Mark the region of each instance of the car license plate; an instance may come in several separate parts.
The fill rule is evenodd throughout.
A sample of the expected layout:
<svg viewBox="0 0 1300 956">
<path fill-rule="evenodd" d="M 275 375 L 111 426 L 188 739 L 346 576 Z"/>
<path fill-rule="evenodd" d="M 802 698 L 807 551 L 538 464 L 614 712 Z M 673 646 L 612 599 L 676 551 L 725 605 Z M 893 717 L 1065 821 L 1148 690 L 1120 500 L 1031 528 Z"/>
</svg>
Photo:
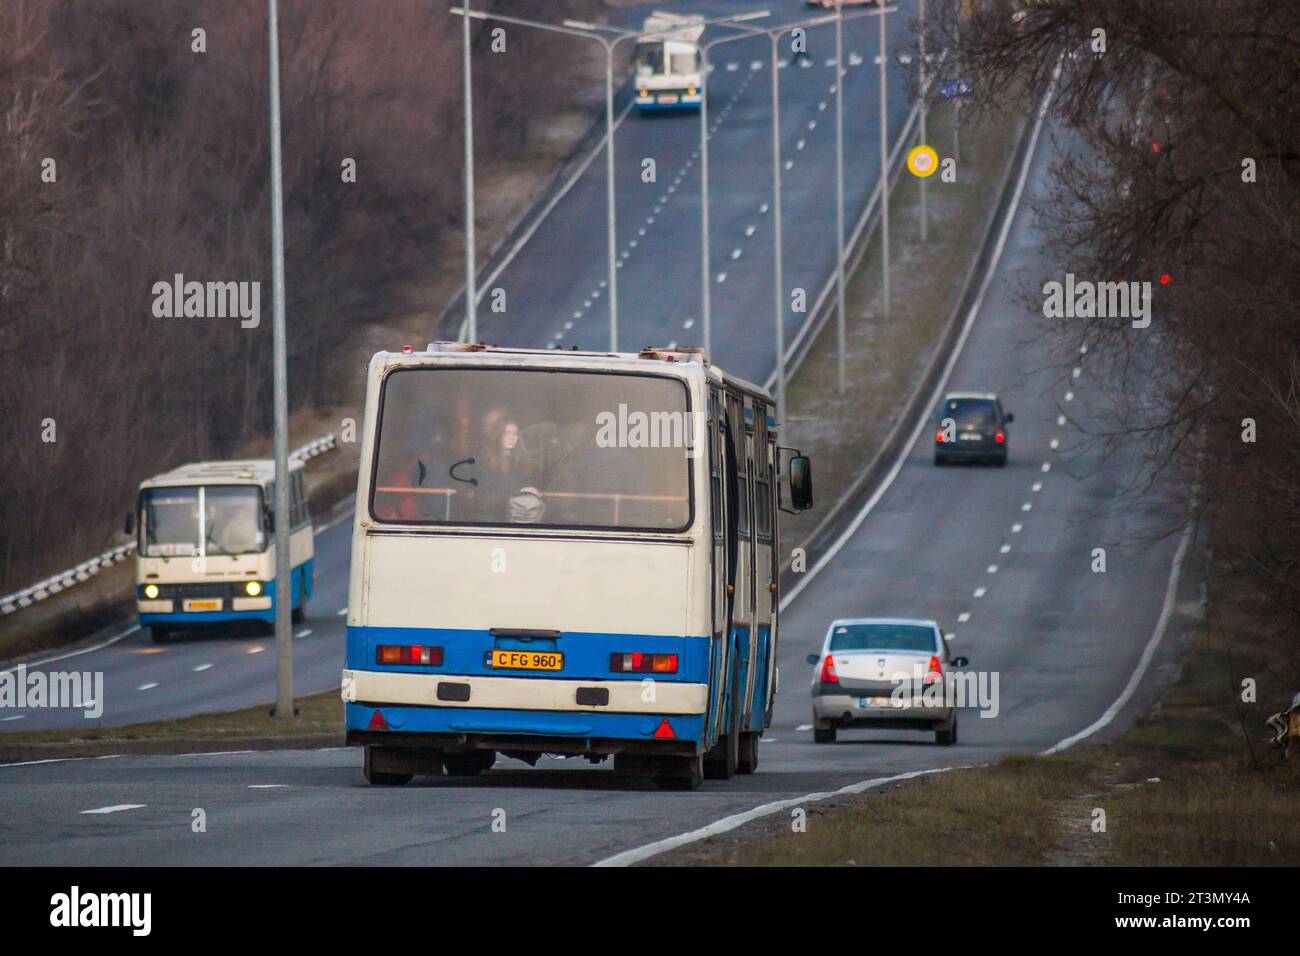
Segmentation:
<svg viewBox="0 0 1300 956">
<path fill-rule="evenodd" d="M 551 651 L 527 651 L 494 649 L 488 652 L 487 665 L 492 668 L 507 669 L 557 671 L 562 670 L 564 657 L 562 653 Z"/>
<path fill-rule="evenodd" d="M 184 610 L 188 612 L 211 611 L 219 611 L 221 608 L 221 599 L 217 598 L 210 599 L 189 599 L 184 601 Z"/>
<path fill-rule="evenodd" d="M 963 441 L 977 441 L 981 440 L 983 436 L 978 433 L 963 433 L 958 437 Z"/>
<path fill-rule="evenodd" d="M 859 708 L 871 708 L 890 707 L 892 698 L 875 696 L 876 697 L 868 697 L 860 698 Z"/>
</svg>

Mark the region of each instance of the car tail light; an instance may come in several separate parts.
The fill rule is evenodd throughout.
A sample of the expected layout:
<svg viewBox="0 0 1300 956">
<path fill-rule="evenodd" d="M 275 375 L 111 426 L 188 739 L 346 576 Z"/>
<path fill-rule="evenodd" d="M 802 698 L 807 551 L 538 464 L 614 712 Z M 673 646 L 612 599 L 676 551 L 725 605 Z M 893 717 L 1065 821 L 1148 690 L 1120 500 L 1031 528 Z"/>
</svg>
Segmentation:
<svg viewBox="0 0 1300 956">
<path fill-rule="evenodd" d="M 376 649 L 376 663 L 382 665 L 404 665 L 439 666 L 443 664 L 444 649 L 439 646 L 401 645 L 378 645 Z"/>
<path fill-rule="evenodd" d="M 995 441 L 1000 444 L 1005 441 L 1005 435 L 1003 430 L 998 429 L 995 434 Z"/>
<path fill-rule="evenodd" d="M 820 683 L 838 683 L 838 676 L 836 672 L 832 655 L 828 654 L 824 659 L 820 679 Z"/>
<path fill-rule="evenodd" d="M 674 654 L 653 654 L 635 652 L 631 653 L 611 653 L 610 658 L 610 671 L 621 672 L 677 673 L 678 665 L 678 656 Z"/>
<path fill-rule="evenodd" d="M 936 655 L 932 655 L 930 659 L 928 673 L 925 678 L 925 684 L 932 684 L 942 676 L 942 670 L 940 658 Z"/>
<path fill-rule="evenodd" d="M 935 439 L 937 443 L 942 443 L 945 441 L 943 429 L 939 429 L 936 435 L 936 439 Z"/>
</svg>

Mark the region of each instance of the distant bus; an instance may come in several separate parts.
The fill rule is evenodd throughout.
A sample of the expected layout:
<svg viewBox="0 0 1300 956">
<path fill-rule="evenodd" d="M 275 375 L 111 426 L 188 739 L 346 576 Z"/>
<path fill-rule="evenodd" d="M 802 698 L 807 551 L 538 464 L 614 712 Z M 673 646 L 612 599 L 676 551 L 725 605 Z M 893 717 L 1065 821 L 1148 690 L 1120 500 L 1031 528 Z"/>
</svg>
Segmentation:
<svg viewBox="0 0 1300 956">
<path fill-rule="evenodd" d="M 638 110 L 699 108 L 704 94 L 704 81 L 699 41 L 704 31 L 704 18 L 698 15 L 681 15 L 656 11 L 646 19 L 634 53 L 634 103 Z"/>
<path fill-rule="evenodd" d="M 498 753 L 534 764 L 542 754 L 580 756 L 596 763 L 612 755 L 617 773 L 651 777 L 664 789 L 694 789 L 703 778 L 755 772 L 760 734 L 770 722 L 774 696 L 779 594 L 778 509 L 793 513 L 812 505 L 809 459 L 778 445 L 771 395 L 714 367 L 697 349 L 649 350 L 633 355 L 434 343 L 423 353 L 377 353 L 370 362 L 351 564 L 346 662 L 342 677 L 348 745 L 365 747 L 365 775 L 370 784 L 405 784 L 416 773 L 472 775 L 491 766 Z"/>
<path fill-rule="evenodd" d="M 140 625 L 149 629 L 155 642 L 166 642 L 181 629 L 243 621 L 274 622 L 275 564 L 274 529 L 282 525 L 274 517 L 275 462 L 268 460 L 195 462 L 146 480 L 140 486 L 136 513 L 127 516 L 127 533 L 137 526 L 136 596 Z M 313 588 L 314 539 L 302 462 L 290 462 L 290 515 L 284 525 L 290 534 L 292 619 L 301 623 Z"/>
</svg>

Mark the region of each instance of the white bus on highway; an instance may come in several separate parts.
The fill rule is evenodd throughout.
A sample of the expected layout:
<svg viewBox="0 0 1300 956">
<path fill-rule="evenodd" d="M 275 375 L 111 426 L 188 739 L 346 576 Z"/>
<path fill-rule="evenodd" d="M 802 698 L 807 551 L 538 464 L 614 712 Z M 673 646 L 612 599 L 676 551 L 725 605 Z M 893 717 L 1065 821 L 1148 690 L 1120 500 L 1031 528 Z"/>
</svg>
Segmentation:
<svg viewBox="0 0 1300 956">
<path fill-rule="evenodd" d="M 704 31 L 704 18 L 699 15 L 683 15 L 656 11 L 646 19 L 634 53 L 634 67 L 635 105 L 638 110 L 663 109 L 699 109 L 704 93 L 704 81 L 699 41 Z"/>
<path fill-rule="evenodd" d="M 141 483 L 136 511 L 125 523 L 129 534 L 138 523 L 136 593 L 140 625 L 150 629 L 154 642 L 168 641 L 179 628 L 244 621 L 274 622 L 275 564 L 274 534 L 275 462 L 268 460 L 193 462 Z M 313 589 L 314 540 L 303 463 L 290 463 L 290 515 L 287 524 L 290 536 L 293 621 L 300 622 Z"/>
<path fill-rule="evenodd" d="M 772 399 L 764 390 L 722 372 L 695 349 L 647 350 L 637 354 L 512 349 L 436 342 L 423 352 L 377 353 L 370 362 L 352 552 L 345 669 L 342 678 L 348 744 L 365 747 L 365 777 L 373 784 L 403 784 L 415 773 L 470 775 L 490 767 L 499 753 L 533 763 L 543 754 L 582 756 L 596 763 L 612 755 L 616 772 L 653 777 L 664 788 L 694 788 L 703 778 L 755 771 L 774 696 L 779 586 L 778 509 L 794 512 L 812 505 L 808 458 L 778 446 Z"/>
</svg>

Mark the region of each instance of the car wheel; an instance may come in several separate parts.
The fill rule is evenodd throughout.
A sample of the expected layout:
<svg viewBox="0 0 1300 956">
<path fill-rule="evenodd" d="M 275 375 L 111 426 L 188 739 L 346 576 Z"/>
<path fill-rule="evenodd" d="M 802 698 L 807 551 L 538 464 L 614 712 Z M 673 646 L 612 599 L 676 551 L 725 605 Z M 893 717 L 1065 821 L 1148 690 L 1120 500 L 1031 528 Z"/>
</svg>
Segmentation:
<svg viewBox="0 0 1300 956">
<path fill-rule="evenodd" d="M 934 463 L 936 467 L 943 467 L 947 462 L 946 458 L 943 457 L 936 453 L 934 457 Z"/>
<path fill-rule="evenodd" d="M 662 758 L 661 769 L 653 778 L 656 785 L 662 790 L 681 791 L 696 790 L 704 780 L 704 764 L 703 755 L 694 755 L 689 757 L 680 757 Z"/>
<path fill-rule="evenodd" d="M 936 730 L 935 735 L 935 741 L 937 745 L 950 746 L 956 743 L 958 739 L 957 717 L 955 712 L 950 723 L 946 729 L 941 728 Z"/>
<path fill-rule="evenodd" d="M 814 728 L 814 743 L 835 743 L 837 735 L 836 728 L 831 727 L 826 729 L 822 729 Z"/>
<path fill-rule="evenodd" d="M 375 753 L 380 748 L 365 746 L 364 751 L 363 771 L 366 781 L 373 786 L 401 786 L 410 782 L 413 778 L 413 774 L 395 773 L 374 770 Z"/>
<path fill-rule="evenodd" d="M 495 750 L 482 750 L 468 753 L 456 754 L 443 754 L 442 759 L 443 766 L 449 776 L 464 777 L 475 776 L 488 769 L 495 763 L 496 755 Z"/>
<path fill-rule="evenodd" d="M 1006 467 L 1008 459 L 1006 453 L 1004 453 L 993 461 L 996 467 Z"/>
</svg>

